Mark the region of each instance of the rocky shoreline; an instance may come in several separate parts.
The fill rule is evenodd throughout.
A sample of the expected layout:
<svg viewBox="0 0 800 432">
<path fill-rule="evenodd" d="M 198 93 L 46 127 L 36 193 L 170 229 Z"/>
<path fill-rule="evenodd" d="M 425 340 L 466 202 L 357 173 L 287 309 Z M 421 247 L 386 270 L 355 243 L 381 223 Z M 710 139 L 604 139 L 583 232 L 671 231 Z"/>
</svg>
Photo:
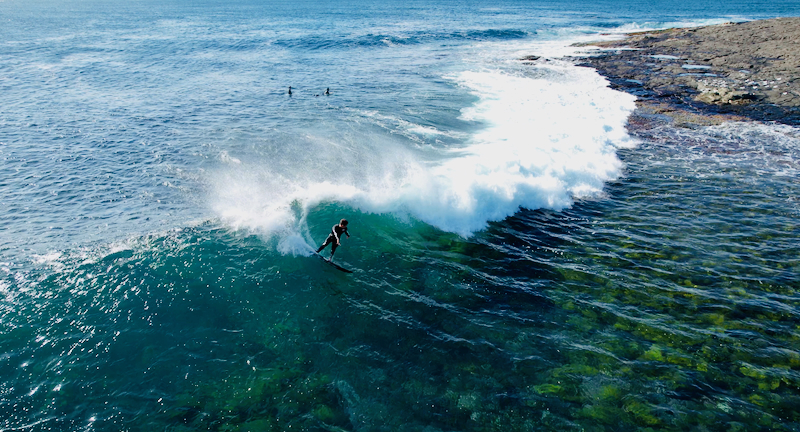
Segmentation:
<svg viewBox="0 0 800 432">
<path fill-rule="evenodd" d="M 712 124 L 731 119 L 746 119 L 777 122 L 800 126 L 800 18 L 780 18 L 774 19 L 691 28 L 672 29 L 631 34 L 623 40 L 584 44 L 601 49 L 578 61 L 580 65 L 595 68 L 610 81 L 612 87 L 639 96 L 640 115 L 665 114 L 682 126 Z"/>
</svg>

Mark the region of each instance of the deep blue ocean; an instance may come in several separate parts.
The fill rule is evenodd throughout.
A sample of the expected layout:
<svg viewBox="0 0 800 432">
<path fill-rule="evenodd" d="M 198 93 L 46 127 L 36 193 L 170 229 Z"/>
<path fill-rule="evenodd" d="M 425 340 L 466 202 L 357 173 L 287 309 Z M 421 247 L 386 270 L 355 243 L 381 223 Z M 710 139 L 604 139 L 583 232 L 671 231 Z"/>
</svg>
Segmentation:
<svg viewBox="0 0 800 432">
<path fill-rule="evenodd" d="M 656 431 L 800 431 L 800 129 L 780 124 L 736 122 L 689 128 L 663 124 L 636 130 L 627 127 L 636 97 L 613 90 L 596 71 L 576 64 L 593 50 L 572 44 L 619 37 L 633 31 L 800 15 L 798 1 L 452 0 L 376 1 L 0 0 L 0 431 Z M 349 220 L 349 231 L 334 259 L 354 273 L 342 273 L 312 254 L 342 217 Z"/>
</svg>

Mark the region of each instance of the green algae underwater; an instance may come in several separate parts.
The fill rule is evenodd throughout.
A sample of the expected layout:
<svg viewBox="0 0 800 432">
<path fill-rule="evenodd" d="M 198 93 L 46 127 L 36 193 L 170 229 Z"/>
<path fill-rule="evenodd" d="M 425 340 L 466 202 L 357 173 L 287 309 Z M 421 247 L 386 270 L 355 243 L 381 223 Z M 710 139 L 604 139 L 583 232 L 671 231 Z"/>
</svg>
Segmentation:
<svg viewBox="0 0 800 432">
<path fill-rule="evenodd" d="M 356 270 L 349 276 L 313 258 L 278 254 L 274 241 L 212 223 L 132 240 L 111 252 L 78 253 L 49 267 L 11 273 L 2 282 L 0 357 L 1 430 L 250 431 L 409 431 L 800 430 L 800 261 L 797 175 L 797 138 L 794 131 L 727 126 L 703 131 L 655 129 L 639 133 L 640 147 L 619 153 L 626 165 L 626 177 L 608 185 L 605 198 L 580 202 L 566 211 L 525 210 L 467 239 L 415 222 L 359 212 L 341 205 L 323 205 L 308 214 L 309 231 L 325 233 L 330 222 L 347 213 L 353 237 L 345 241 L 336 257 Z M 760 148 L 742 145 L 757 139 L 768 144 Z"/>
</svg>

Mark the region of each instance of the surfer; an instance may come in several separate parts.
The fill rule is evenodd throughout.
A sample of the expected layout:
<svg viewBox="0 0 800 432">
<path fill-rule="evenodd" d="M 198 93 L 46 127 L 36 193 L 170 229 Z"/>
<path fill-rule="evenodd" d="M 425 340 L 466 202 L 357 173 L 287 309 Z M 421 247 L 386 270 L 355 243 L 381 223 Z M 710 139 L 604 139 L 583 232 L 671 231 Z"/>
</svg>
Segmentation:
<svg viewBox="0 0 800 432">
<path fill-rule="evenodd" d="M 341 219 L 338 225 L 333 225 L 331 232 L 323 244 L 319 248 L 316 252 L 318 255 L 328 244 L 332 244 L 331 255 L 328 261 L 331 261 L 335 252 L 337 248 L 340 244 L 341 235 L 345 234 L 349 239 L 350 235 L 347 229 L 348 223 L 347 219 Z"/>
<path fill-rule="evenodd" d="M 292 93 L 292 88 L 290 85 L 288 89 L 288 93 L 291 97 Z"/>
</svg>

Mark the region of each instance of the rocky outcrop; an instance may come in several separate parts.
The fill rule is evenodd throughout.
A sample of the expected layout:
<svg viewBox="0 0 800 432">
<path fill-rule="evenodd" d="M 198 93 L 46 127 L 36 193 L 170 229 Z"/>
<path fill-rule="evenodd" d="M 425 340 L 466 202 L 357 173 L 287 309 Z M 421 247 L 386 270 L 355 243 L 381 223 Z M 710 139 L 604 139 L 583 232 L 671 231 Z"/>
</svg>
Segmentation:
<svg viewBox="0 0 800 432">
<path fill-rule="evenodd" d="M 624 40 L 586 44 L 600 48 L 578 62 L 583 65 L 595 68 L 609 79 L 613 87 L 638 95 L 643 103 L 672 104 L 690 110 L 702 110 L 715 114 L 730 114 L 755 119 L 800 125 L 800 27 L 800 18 L 780 18 L 775 19 L 692 28 L 672 29 L 631 34 Z"/>
</svg>

